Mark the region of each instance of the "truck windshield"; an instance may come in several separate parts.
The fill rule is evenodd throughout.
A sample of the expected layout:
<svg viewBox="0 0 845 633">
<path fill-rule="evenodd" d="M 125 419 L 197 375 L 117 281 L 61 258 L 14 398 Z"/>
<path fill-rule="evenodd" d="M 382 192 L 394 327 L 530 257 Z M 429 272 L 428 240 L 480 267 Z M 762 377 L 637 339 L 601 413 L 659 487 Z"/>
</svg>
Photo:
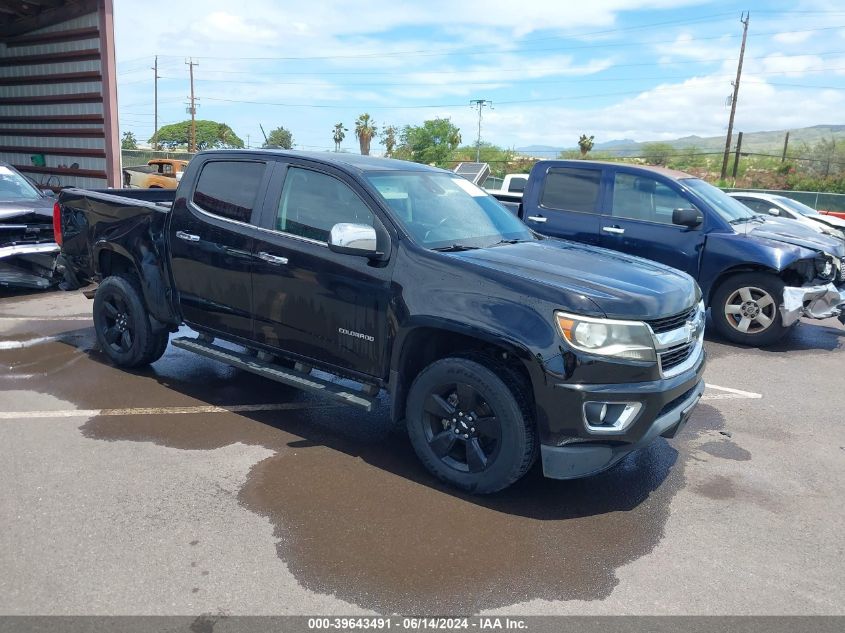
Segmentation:
<svg viewBox="0 0 845 633">
<path fill-rule="evenodd" d="M 724 219 L 730 223 L 737 223 L 752 219 L 758 215 L 743 204 L 725 193 L 720 189 L 702 180 L 695 178 L 681 180 L 681 183 L 693 191 L 703 199 Z"/>
<path fill-rule="evenodd" d="M 408 172 L 376 172 L 365 174 L 367 179 L 375 188 L 416 242 L 429 249 L 445 249 L 480 248 L 517 241 L 528 241 L 536 239 L 531 231 L 497 201 L 471 182 L 461 177 L 444 173 Z"/>
<path fill-rule="evenodd" d="M 0 200 L 5 201 L 30 200 L 36 200 L 42 197 L 36 188 L 29 183 L 22 175 L 6 166 L 0 165 Z"/>
</svg>

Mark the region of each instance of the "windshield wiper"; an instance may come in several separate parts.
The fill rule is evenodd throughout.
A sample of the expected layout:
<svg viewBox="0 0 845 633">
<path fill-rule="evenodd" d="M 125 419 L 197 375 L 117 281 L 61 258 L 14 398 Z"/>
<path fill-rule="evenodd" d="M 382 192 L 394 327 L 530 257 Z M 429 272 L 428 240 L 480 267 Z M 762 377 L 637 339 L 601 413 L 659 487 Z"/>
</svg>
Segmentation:
<svg viewBox="0 0 845 633">
<path fill-rule="evenodd" d="M 524 241 L 526 240 L 516 239 L 504 239 L 490 245 L 491 246 L 496 246 L 510 244 L 514 244 L 519 243 Z"/>
<path fill-rule="evenodd" d="M 480 247 L 458 244 L 452 244 L 452 245 L 430 249 L 439 252 L 455 252 L 471 250 L 476 250 Z"/>
<path fill-rule="evenodd" d="M 751 221 L 751 220 L 753 216 L 748 216 L 750 217 L 735 218 L 729 221 L 729 224 L 734 225 L 745 223 Z"/>
</svg>

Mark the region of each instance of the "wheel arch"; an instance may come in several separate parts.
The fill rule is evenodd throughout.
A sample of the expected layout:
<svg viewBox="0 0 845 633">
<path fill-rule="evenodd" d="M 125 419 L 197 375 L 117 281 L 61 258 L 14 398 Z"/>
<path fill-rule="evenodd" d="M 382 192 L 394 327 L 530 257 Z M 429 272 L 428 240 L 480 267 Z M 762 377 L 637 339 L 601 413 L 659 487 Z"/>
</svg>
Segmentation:
<svg viewBox="0 0 845 633">
<path fill-rule="evenodd" d="M 725 269 L 716 276 L 709 287 L 706 296 L 706 305 L 710 307 L 713 296 L 720 286 L 729 278 L 737 274 L 750 273 L 757 273 L 770 274 L 782 279 L 784 271 L 760 264 L 742 264 Z"/>
<path fill-rule="evenodd" d="M 469 353 L 490 355 L 513 370 L 526 384 L 533 403 L 532 372 L 534 367 L 533 356 L 526 347 L 493 333 L 477 330 L 470 333 L 456 324 L 423 324 L 406 331 L 394 349 L 391 365 L 390 385 L 392 421 L 397 422 L 403 418 L 408 392 L 413 381 L 422 370 L 436 360 L 452 356 L 460 356 Z"/>
<path fill-rule="evenodd" d="M 151 316 L 159 322 L 171 326 L 178 326 L 181 320 L 173 311 L 169 296 L 167 280 L 162 277 L 159 266 L 144 266 L 142 271 L 136 259 L 124 248 L 119 244 L 111 242 L 105 242 L 95 247 L 94 260 L 96 264 L 96 270 L 101 280 L 116 275 L 128 273 L 134 275 L 140 284 L 144 304 Z"/>
</svg>

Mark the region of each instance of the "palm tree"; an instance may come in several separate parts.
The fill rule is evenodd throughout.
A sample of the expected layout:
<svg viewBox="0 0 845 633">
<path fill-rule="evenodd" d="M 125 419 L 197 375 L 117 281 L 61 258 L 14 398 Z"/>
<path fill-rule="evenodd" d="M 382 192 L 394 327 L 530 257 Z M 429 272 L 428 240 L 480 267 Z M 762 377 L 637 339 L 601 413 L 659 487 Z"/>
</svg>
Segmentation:
<svg viewBox="0 0 845 633">
<path fill-rule="evenodd" d="M 371 141 L 377 134 L 377 129 L 374 125 L 372 120 L 369 114 L 365 113 L 358 117 L 355 123 L 355 132 L 359 141 L 360 151 L 361 155 L 369 155 Z"/>
<path fill-rule="evenodd" d="M 589 138 L 586 134 L 582 134 L 579 139 L 578 143 L 581 155 L 585 157 L 587 153 L 592 150 L 594 143 L 593 144 L 594 136 L 589 136 Z"/>
<path fill-rule="evenodd" d="M 333 133 L 333 138 L 335 145 L 335 152 L 340 152 L 340 145 L 345 137 L 345 132 L 349 130 L 344 127 L 342 122 L 334 124 Z"/>
</svg>

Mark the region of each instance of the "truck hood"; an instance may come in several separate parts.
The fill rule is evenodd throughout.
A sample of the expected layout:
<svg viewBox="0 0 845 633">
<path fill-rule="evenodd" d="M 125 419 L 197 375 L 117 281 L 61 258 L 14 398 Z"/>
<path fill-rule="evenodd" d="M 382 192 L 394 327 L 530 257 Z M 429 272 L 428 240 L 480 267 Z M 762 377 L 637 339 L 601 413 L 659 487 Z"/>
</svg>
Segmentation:
<svg viewBox="0 0 845 633">
<path fill-rule="evenodd" d="M 845 230 L 845 219 L 829 215 L 823 215 L 819 215 L 807 216 L 811 221 L 826 225 L 838 229 Z"/>
<path fill-rule="evenodd" d="M 791 219 L 760 216 L 764 218 L 764 223 L 750 222 L 736 227 L 738 232 L 743 233 L 743 226 L 748 228 L 746 235 L 753 237 L 758 237 L 802 247 L 819 252 L 823 252 L 841 257 L 845 255 L 845 246 L 842 241 L 817 231 L 812 227 Z"/>
<path fill-rule="evenodd" d="M 0 221 L 9 220 L 13 218 L 34 213 L 52 218 L 52 212 L 55 199 L 49 198 L 42 198 L 34 200 L 0 200 Z"/>
<path fill-rule="evenodd" d="M 688 309 L 697 301 L 698 292 L 695 281 L 685 273 L 651 261 L 600 248 L 550 238 L 531 242 L 523 242 L 450 254 L 467 262 L 505 274 L 559 289 L 563 293 L 574 293 L 591 299 L 607 317 L 629 319 L 653 319 L 673 315 Z"/>
</svg>

